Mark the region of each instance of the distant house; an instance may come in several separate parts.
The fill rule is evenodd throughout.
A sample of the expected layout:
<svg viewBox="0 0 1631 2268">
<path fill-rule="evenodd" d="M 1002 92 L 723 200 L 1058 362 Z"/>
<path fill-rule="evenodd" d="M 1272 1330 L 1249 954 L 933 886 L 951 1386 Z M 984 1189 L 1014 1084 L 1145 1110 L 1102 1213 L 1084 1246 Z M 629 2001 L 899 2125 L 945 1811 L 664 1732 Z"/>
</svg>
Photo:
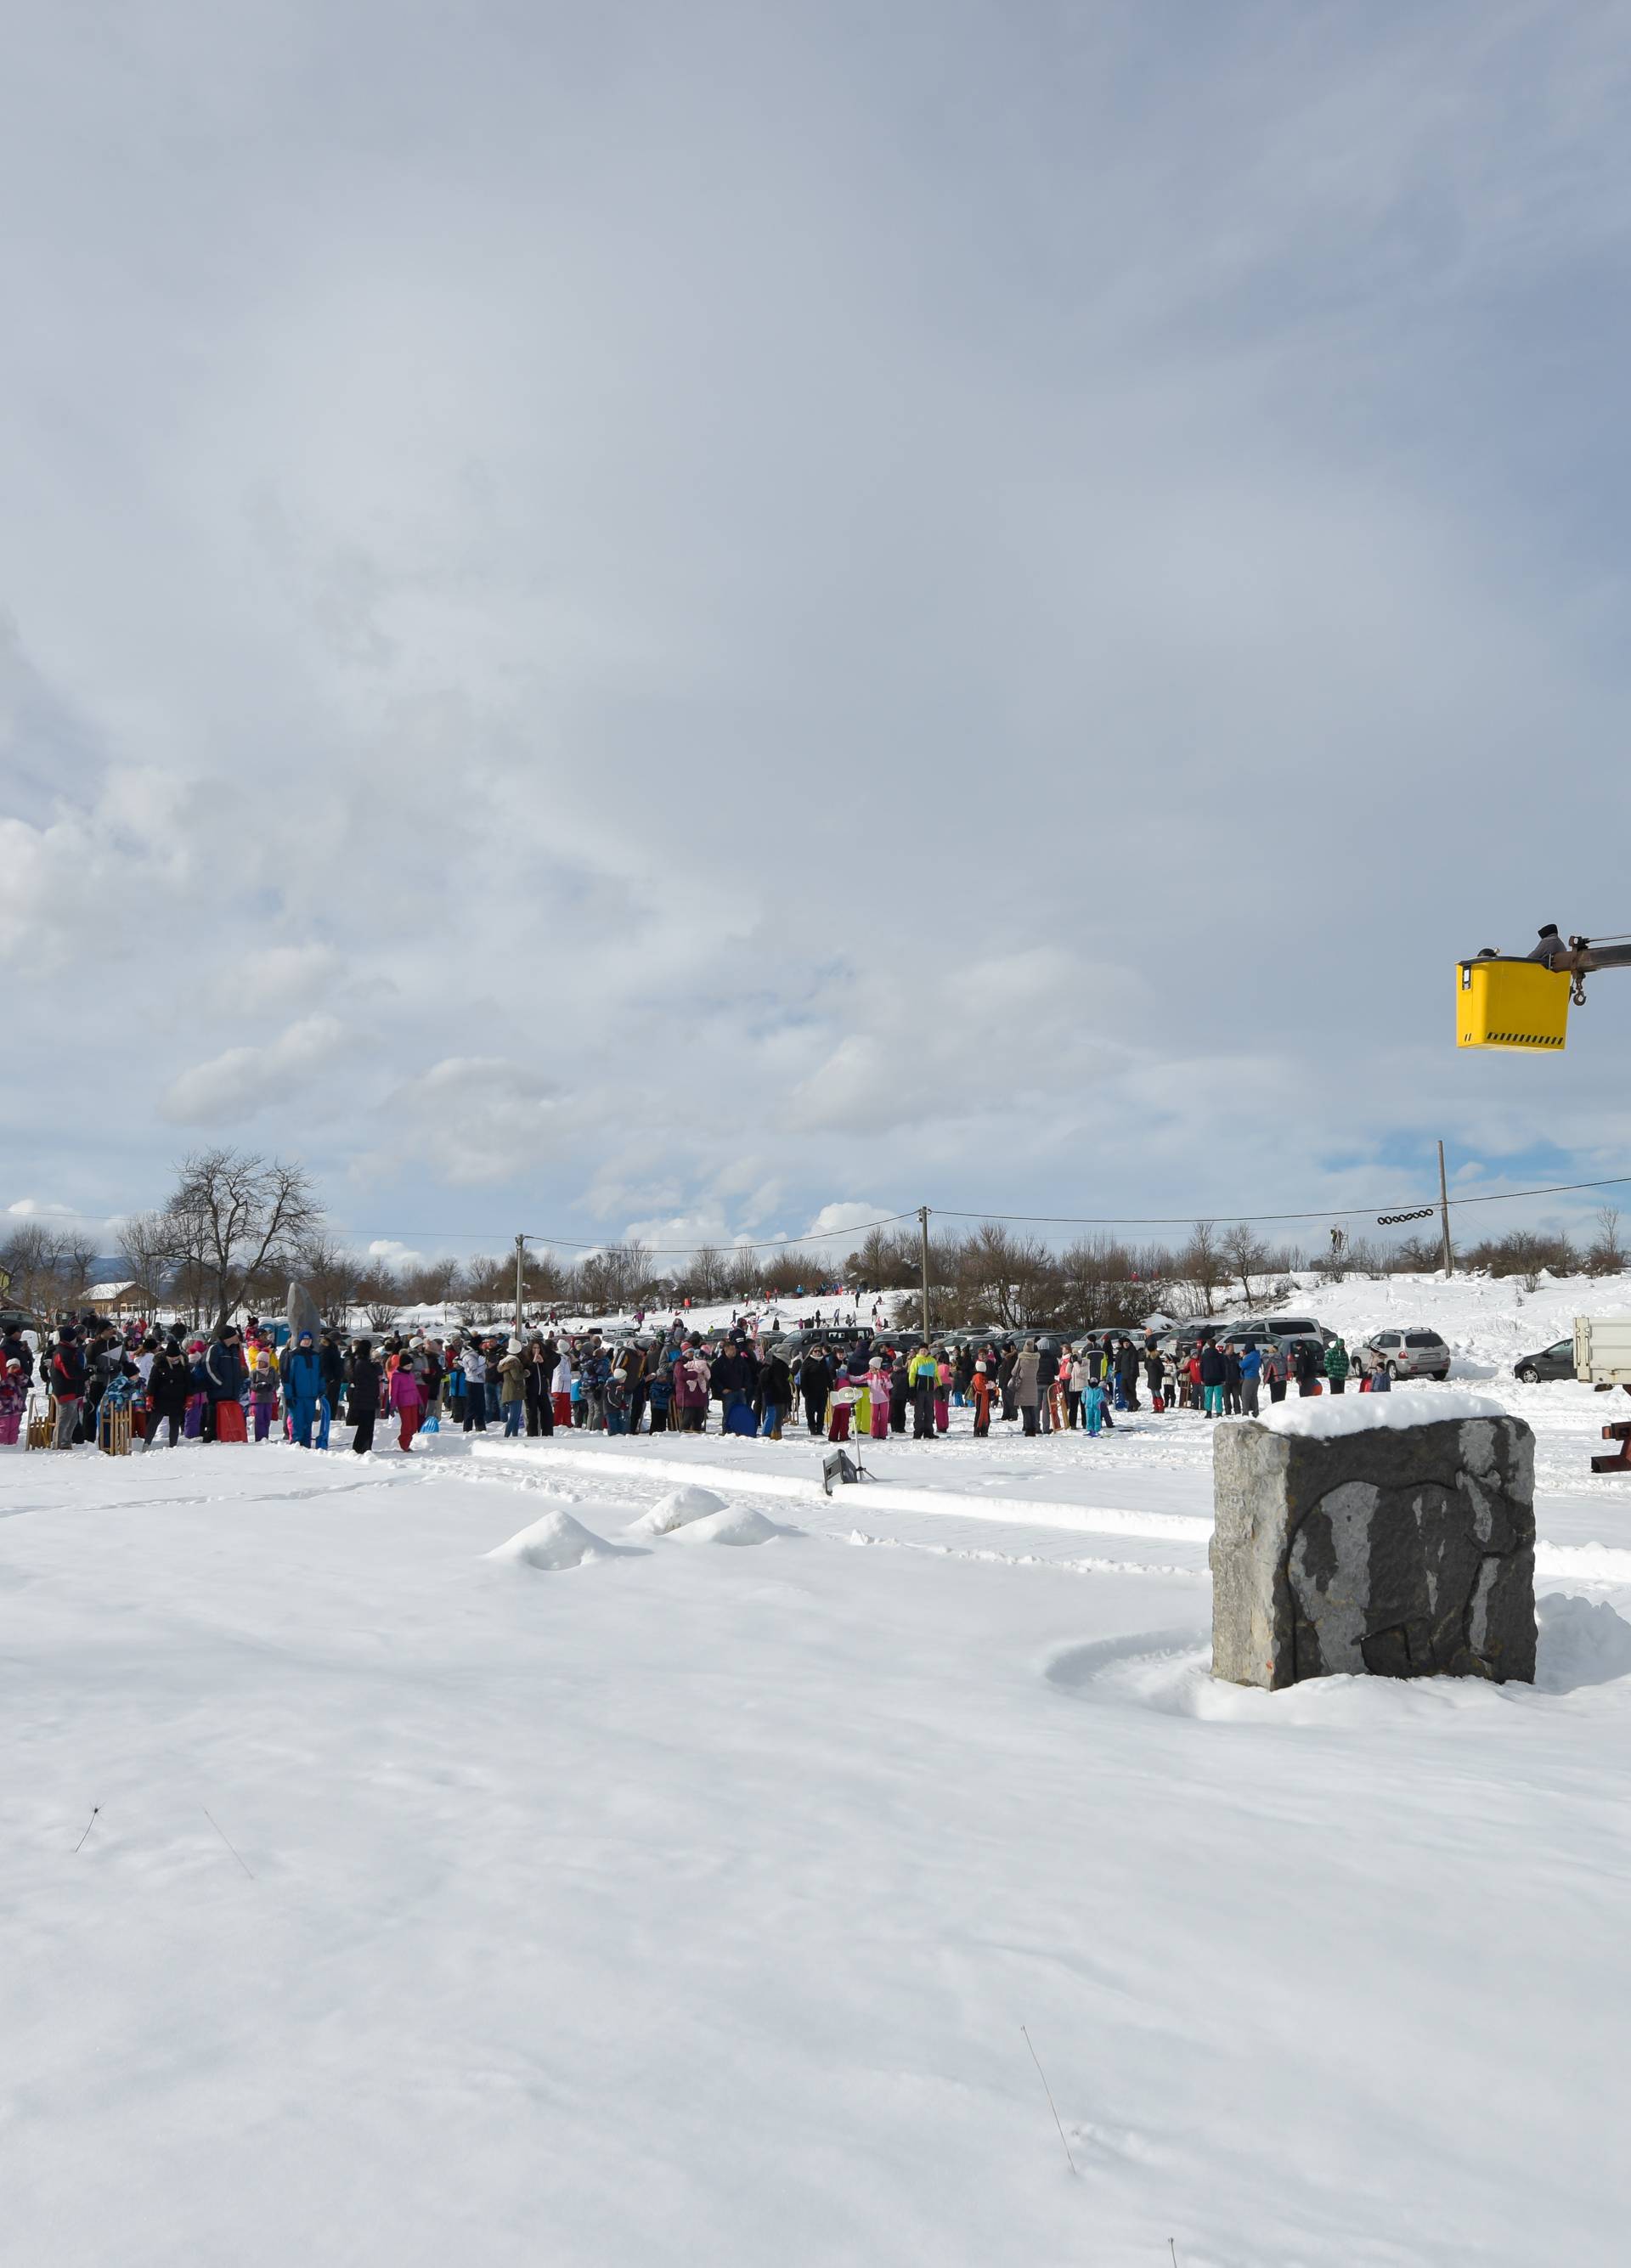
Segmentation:
<svg viewBox="0 0 1631 2268">
<path fill-rule="evenodd" d="M 87 1288 L 81 1297 L 80 1306 L 105 1317 L 119 1319 L 145 1315 L 150 1303 L 135 1280 L 96 1284 Z"/>
</svg>

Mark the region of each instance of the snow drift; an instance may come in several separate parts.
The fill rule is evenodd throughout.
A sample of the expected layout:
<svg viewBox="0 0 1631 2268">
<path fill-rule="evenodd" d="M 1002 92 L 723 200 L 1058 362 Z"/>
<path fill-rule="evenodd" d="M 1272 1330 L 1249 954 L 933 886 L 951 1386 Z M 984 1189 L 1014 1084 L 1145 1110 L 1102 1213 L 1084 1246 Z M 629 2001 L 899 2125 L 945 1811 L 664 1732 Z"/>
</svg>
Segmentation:
<svg viewBox="0 0 1631 2268">
<path fill-rule="evenodd" d="M 725 1499 L 706 1488 L 690 1483 L 670 1491 L 631 1524 L 627 1533 L 655 1536 L 669 1534 L 725 1510 Z"/>
<path fill-rule="evenodd" d="M 589 1531 L 567 1512 L 557 1508 L 485 1555 L 490 1559 L 551 1572 L 565 1571 L 591 1562 L 620 1557 L 617 1548 Z"/>
<path fill-rule="evenodd" d="M 673 1531 L 675 1542 L 742 1546 L 758 1545 L 800 1531 L 776 1524 L 757 1510 L 744 1507 L 723 1508 L 702 1519 L 690 1521 Z"/>
</svg>

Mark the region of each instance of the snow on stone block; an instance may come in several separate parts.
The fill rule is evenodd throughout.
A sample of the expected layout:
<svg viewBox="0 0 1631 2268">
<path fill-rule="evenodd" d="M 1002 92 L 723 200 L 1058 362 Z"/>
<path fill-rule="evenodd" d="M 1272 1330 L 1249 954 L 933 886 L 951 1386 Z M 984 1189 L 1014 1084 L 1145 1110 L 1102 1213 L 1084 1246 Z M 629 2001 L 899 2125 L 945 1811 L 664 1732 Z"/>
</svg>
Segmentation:
<svg viewBox="0 0 1631 2268">
<path fill-rule="evenodd" d="M 726 1509 L 725 1499 L 705 1487 L 690 1483 L 668 1492 L 631 1524 L 627 1533 L 655 1536 L 670 1534 L 688 1525 L 704 1520 Z"/>
<path fill-rule="evenodd" d="M 620 1557 L 617 1548 L 589 1531 L 569 1513 L 557 1508 L 484 1556 L 491 1559 L 554 1572 L 569 1570 L 587 1563 Z"/>
<path fill-rule="evenodd" d="M 1535 1668 L 1533 1433 L 1520 1419 L 1485 1412 L 1405 1425 L 1352 1425 L 1306 1434 L 1251 1420 L 1219 1428 L 1214 1442 L 1214 1676 L 1273 1690 L 1325 1675 L 1454 1675 L 1533 1682 Z"/>
<path fill-rule="evenodd" d="M 1407 1387 L 1379 1395 L 1363 1394 L 1298 1398 L 1269 1407 L 1255 1422 L 1275 1435 L 1331 1438 L 1378 1430 L 1400 1430 L 1464 1418 L 1499 1418 L 1506 1414 L 1502 1405 L 1489 1397 L 1460 1391 L 1442 1392 Z"/>
<path fill-rule="evenodd" d="M 673 1531 L 675 1543 L 740 1546 L 759 1545 L 799 1531 L 776 1524 L 757 1510 L 744 1507 L 723 1508 L 711 1515 L 685 1524 Z"/>
</svg>

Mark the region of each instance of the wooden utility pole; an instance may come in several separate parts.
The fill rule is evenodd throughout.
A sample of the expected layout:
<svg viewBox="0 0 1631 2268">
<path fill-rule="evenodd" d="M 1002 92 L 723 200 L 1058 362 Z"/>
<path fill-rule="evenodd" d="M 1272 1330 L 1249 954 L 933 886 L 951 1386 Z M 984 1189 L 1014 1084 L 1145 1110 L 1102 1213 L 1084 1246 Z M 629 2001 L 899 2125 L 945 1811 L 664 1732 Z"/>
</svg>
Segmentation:
<svg viewBox="0 0 1631 2268">
<path fill-rule="evenodd" d="M 921 1315 L 921 1327 L 926 1344 L 930 1336 L 929 1243 L 929 1224 L 930 1208 L 925 1204 L 919 1210 L 920 1227 Z"/>
<path fill-rule="evenodd" d="M 523 1300 L 523 1277 L 526 1239 L 522 1233 L 515 1237 L 515 1336 L 519 1341 L 524 1334 Z"/>
<path fill-rule="evenodd" d="M 1441 1191 L 1442 1263 L 1446 1278 L 1453 1275 L 1453 1259 L 1450 1228 L 1443 1141 L 1439 1139 L 1437 1145 L 1439 1176 Z"/>
</svg>

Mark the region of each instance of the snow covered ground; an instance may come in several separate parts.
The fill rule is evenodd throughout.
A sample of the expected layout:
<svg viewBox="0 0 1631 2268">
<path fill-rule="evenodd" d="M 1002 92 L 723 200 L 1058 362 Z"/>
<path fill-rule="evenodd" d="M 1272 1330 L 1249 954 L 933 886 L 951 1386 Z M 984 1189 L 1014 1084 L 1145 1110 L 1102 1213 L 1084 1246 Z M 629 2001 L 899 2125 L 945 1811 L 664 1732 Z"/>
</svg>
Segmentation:
<svg viewBox="0 0 1631 2268">
<path fill-rule="evenodd" d="M 1623 2028 L 1631 1868 L 1631 1480 L 1591 1478 L 1585 1460 L 1622 1396 L 1486 1387 L 1538 1428 L 1542 1675 L 1535 1690 L 1332 1679 L 1276 1697 L 1214 1686 L 1206 1674 L 1210 1431 L 1188 1413 L 1130 1419 L 1102 1440 L 881 1444 L 873 1482 L 823 1498 L 811 1442 L 432 1440 L 410 1456 L 200 1447 L 123 1461 L 0 1453 L 5 1962 L 0 1974 L 6 2257 L 41 2268 L 187 2263 L 635 2264 L 1093 2264 L 1207 2268 L 1569 2264 L 1620 2257 L 1631 2198 Z M 1021 2024 L 1045 2068 L 1075 2170 L 1068 2168 Z"/>
</svg>

